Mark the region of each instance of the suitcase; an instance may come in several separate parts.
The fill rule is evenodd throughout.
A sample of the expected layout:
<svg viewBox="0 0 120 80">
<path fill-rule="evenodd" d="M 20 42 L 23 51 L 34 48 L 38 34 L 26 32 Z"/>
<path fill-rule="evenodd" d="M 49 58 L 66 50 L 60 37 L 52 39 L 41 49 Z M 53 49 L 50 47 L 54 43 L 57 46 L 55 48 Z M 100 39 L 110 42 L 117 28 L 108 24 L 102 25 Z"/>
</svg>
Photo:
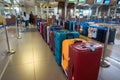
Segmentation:
<svg viewBox="0 0 120 80">
<path fill-rule="evenodd" d="M 43 37 L 46 42 L 47 42 L 47 35 L 48 37 L 47 32 L 47 28 L 50 27 L 50 26 L 46 24 L 44 25 L 43 26 Z"/>
<path fill-rule="evenodd" d="M 108 42 L 109 44 L 112 43 L 114 44 L 115 37 L 116 33 L 116 29 L 115 28 L 111 28 L 110 31 Z"/>
<path fill-rule="evenodd" d="M 47 24 L 47 22 L 40 22 L 40 33 L 42 36 L 43 38 L 43 25 Z"/>
<path fill-rule="evenodd" d="M 65 21 L 65 29 L 69 30 L 70 31 L 71 31 L 75 30 L 75 25 L 74 27 L 75 23 L 76 22 L 71 21 L 67 21 L 66 23 Z"/>
<path fill-rule="evenodd" d="M 99 27 L 97 31 L 97 39 L 95 40 L 97 40 L 104 43 L 106 39 L 107 28 L 100 27 L 102 28 Z M 108 44 L 113 43 L 114 44 L 115 37 L 116 33 L 116 29 L 114 28 L 110 28 L 109 33 Z"/>
<path fill-rule="evenodd" d="M 37 20 L 37 30 L 40 31 L 40 22 L 47 22 L 44 20 Z"/>
<path fill-rule="evenodd" d="M 62 42 L 62 67 L 64 71 L 66 74 L 67 76 L 68 68 L 68 62 L 69 50 L 69 46 L 72 44 L 80 42 L 80 43 L 84 42 L 82 43 L 87 42 L 85 40 L 78 38 L 74 38 L 76 39 L 67 39 Z"/>
<path fill-rule="evenodd" d="M 73 31 L 57 31 L 55 35 L 55 57 L 57 62 L 59 66 L 61 66 L 62 52 L 62 41 L 66 39 L 79 38 L 80 36 L 79 32 Z"/>
<path fill-rule="evenodd" d="M 98 27 L 94 26 L 89 26 L 88 31 L 88 37 L 96 40 L 97 36 L 97 33 Z"/>
<path fill-rule="evenodd" d="M 54 37 L 55 31 L 63 30 L 62 29 L 62 27 L 57 25 L 55 26 L 56 25 L 50 27 L 50 38 L 49 36 L 50 42 L 50 47 L 53 52 L 55 51 L 55 49 L 54 42 L 55 44 Z"/>
<path fill-rule="evenodd" d="M 50 27 L 50 31 L 55 31 L 63 29 L 61 28 L 63 27 L 58 25 L 54 25 Z"/>
<path fill-rule="evenodd" d="M 87 23 L 82 23 L 80 24 L 81 30 L 82 35 L 88 36 L 88 28 L 89 24 Z"/>
<path fill-rule="evenodd" d="M 50 28 L 52 26 L 48 26 L 47 29 L 47 42 L 49 45 L 50 40 L 49 40 Z"/>
<path fill-rule="evenodd" d="M 92 42 L 88 42 L 84 43 L 76 43 L 69 46 L 69 56 L 68 71 L 68 80 L 97 80 L 99 71 L 101 58 L 102 52 L 102 45 Z"/>
<path fill-rule="evenodd" d="M 55 37 L 55 31 L 51 31 L 49 37 L 50 41 L 49 39 L 50 43 L 51 44 L 49 44 L 51 49 L 53 52 L 54 55 L 55 47 L 55 39 L 54 41 Z"/>
</svg>

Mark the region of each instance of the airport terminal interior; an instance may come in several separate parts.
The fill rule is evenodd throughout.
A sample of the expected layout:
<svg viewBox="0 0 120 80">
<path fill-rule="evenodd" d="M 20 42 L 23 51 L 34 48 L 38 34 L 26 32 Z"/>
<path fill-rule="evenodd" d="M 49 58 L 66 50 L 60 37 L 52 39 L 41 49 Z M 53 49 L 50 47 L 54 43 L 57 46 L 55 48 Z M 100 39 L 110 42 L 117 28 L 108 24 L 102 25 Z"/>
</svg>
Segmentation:
<svg viewBox="0 0 120 80">
<path fill-rule="evenodd" d="M 120 0 L 0 0 L 0 80 L 120 80 L 120 22 Z"/>
</svg>

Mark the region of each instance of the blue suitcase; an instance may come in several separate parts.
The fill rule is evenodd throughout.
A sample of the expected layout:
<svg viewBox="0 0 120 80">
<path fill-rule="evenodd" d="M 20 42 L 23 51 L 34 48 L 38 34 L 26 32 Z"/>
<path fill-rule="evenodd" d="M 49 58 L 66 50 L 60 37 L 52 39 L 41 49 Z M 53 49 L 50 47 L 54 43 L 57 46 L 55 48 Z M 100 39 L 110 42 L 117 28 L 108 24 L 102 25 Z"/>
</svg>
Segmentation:
<svg viewBox="0 0 120 80">
<path fill-rule="evenodd" d="M 58 25 L 54 25 L 50 27 L 50 31 L 55 31 L 63 29 L 61 28 L 63 27 Z"/>
<path fill-rule="evenodd" d="M 72 26 L 76 23 L 73 21 L 68 21 L 66 22 L 65 23 L 65 29 L 72 31 L 74 30 L 74 26 Z"/>
<path fill-rule="evenodd" d="M 61 62 L 62 52 L 62 41 L 66 39 L 79 38 L 80 36 L 79 32 L 75 31 L 57 31 L 55 35 L 55 57 L 57 62 L 59 66 L 61 66 Z"/>
<path fill-rule="evenodd" d="M 49 43 L 51 50 L 55 51 L 54 50 L 54 35 L 53 35 L 55 31 L 57 31 L 62 30 L 62 26 L 60 26 L 56 25 L 55 27 L 55 25 L 50 27 L 50 31 L 49 34 L 50 32 L 49 41 L 51 43 Z"/>
<path fill-rule="evenodd" d="M 82 35 L 88 36 L 88 28 L 89 24 L 85 22 L 86 23 L 81 23 L 80 25 L 82 29 Z"/>
</svg>

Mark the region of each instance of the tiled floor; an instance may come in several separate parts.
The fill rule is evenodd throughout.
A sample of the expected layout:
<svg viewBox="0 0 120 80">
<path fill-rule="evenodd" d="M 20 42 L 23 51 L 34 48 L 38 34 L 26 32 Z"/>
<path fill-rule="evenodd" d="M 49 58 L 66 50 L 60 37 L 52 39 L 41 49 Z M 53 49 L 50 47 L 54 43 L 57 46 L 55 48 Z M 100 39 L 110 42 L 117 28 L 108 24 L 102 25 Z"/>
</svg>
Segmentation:
<svg viewBox="0 0 120 80">
<path fill-rule="evenodd" d="M 67 79 L 61 68 L 61 67 L 58 66 L 53 55 L 53 54 L 46 43 L 44 41 L 40 35 L 36 30 L 32 28 L 27 31 L 22 33 L 22 35 L 21 33 L 22 39 L 15 39 L 16 35 L 11 36 L 14 37 L 14 40 L 10 40 L 11 45 L 12 45 L 11 47 L 16 50 L 16 53 L 13 55 L 11 55 L 11 59 L 7 68 L 1 80 L 67 80 Z M 120 80 L 120 62 L 115 60 L 113 57 L 118 57 L 119 61 L 120 59 L 119 49 L 120 45 L 115 44 L 113 48 L 113 45 L 109 45 L 107 51 L 107 55 L 105 56 L 109 57 L 107 59 L 111 64 L 112 65 L 108 68 L 100 68 L 100 72 L 98 80 Z M 15 33 L 15 29 L 14 31 L 13 29 L 10 35 L 14 34 Z M 12 30 L 10 29 L 9 29 L 10 31 Z"/>
</svg>

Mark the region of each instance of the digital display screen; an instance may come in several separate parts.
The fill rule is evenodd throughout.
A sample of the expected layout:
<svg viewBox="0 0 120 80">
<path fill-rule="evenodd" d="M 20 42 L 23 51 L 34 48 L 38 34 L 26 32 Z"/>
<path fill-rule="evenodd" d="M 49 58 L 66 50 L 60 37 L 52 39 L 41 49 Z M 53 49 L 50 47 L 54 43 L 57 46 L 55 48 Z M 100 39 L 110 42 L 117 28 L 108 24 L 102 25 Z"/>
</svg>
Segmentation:
<svg viewBox="0 0 120 80">
<path fill-rule="evenodd" d="M 86 0 L 78 0 L 78 2 L 85 3 Z"/>
<path fill-rule="evenodd" d="M 109 4 L 110 2 L 110 0 L 104 0 L 104 4 Z"/>
<path fill-rule="evenodd" d="M 118 0 L 118 4 L 120 4 L 120 0 Z"/>
<path fill-rule="evenodd" d="M 3 0 L 6 2 L 11 3 L 11 1 L 9 0 Z"/>
<path fill-rule="evenodd" d="M 96 4 L 103 4 L 103 0 L 96 0 Z"/>
<path fill-rule="evenodd" d="M 67 0 L 70 2 L 74 2 L 76 0 Z"/>
</svg>

